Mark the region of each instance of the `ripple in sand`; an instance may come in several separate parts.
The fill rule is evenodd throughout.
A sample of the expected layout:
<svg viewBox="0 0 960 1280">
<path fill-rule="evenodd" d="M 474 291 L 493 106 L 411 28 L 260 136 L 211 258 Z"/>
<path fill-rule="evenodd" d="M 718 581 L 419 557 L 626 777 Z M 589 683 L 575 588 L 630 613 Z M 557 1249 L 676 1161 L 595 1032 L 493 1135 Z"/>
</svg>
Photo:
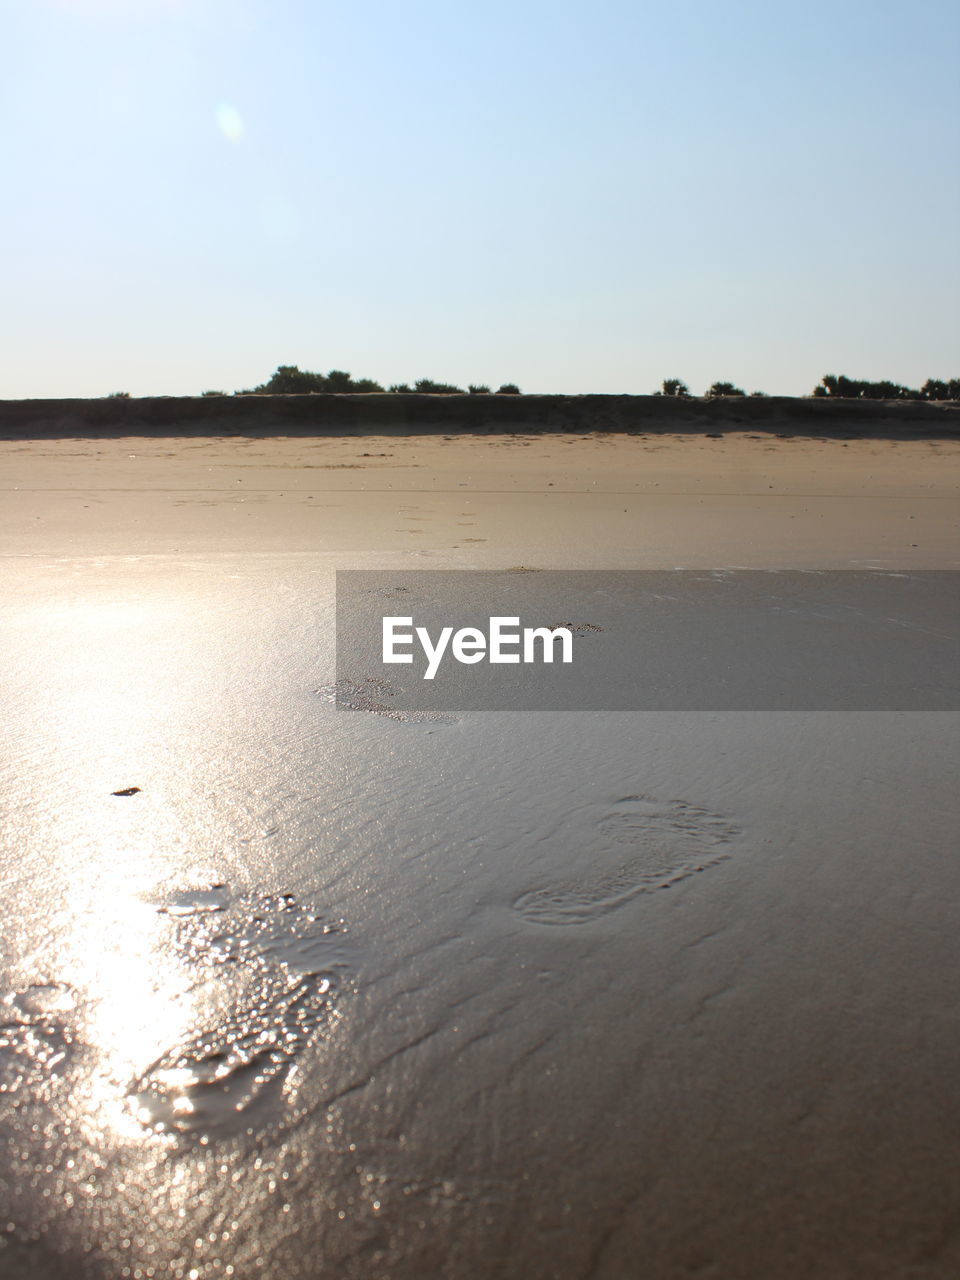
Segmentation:
<svg viewBox="0 0 960 1280">
<path fill-rule="evenodd" d="M 547 925 L 573 925 L 587 923 L 621 907 L 639 895 L 667 888 L 730 857 L 728 846 L 737 833 L 726 818 L 682 801 L 659 802 L 644 796 L 631 796 L 618 800 L 599 823 L 599 830 L 610 846 L 629 845 L 635 850 L 634 856 L 612 869 L 578 881 L 562 882 L 529 890 L 515 899 L 514 908 L 528 922 Z"/>
</svg>

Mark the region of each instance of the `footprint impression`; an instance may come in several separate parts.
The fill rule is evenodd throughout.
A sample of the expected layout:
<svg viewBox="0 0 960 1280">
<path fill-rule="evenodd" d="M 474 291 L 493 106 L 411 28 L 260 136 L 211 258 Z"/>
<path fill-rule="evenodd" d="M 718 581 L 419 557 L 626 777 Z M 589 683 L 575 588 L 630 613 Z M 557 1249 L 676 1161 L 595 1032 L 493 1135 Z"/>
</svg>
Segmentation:
<svg viewBox="0 0 960 1280">
<path fill-rule="evenodd" d="M 599 831 L 607 848 L 625 855 L 614 869 L 577 880 L 538 887 L 522 893 L 513 903 L 514 910 L 529 922 L 545 925 L 575 925 L 587 923 L 623 906 L 638 895 L 661 890 L 727 859 L 737 830 L 726 818 L 677 799 L 663 803 L 646 796 L 628 796 L 617 801 L 599 821 Z"/>
<path fill-rule="evenodd" d="M 290 1082 L 304 1049 L 336 1021 L 337 979 L 347 964 L 342 924 L 325 920 L 299 905 L 292 895 L 248 895 L 231 902 L 223 885 L 182 896 L 162 909 L 176 919 L 180 946 L 189 958 L 209 966 L 207 987 L 230 992 L 228 1003 L 213 999 L 207 1027 L 168 1049 L 131 1084 L 128 1097 L 142 1125 L 155 1131 L 207 1137 L 227 1136 L 271 1120 L 288 1093 Z"/>
<path fill-rule="evenodd" d="M 456 722 L 454 718 L 441 712 L 430 710 L 404 710 L 389 706 L 388 700 L 396 695 L 396 691 L 389 682 L 373 677 L 367 677 L 359 681 L 343 678 L 334 683 L 321 686 L 313 691 L 323 700 L 342 709 L 372 713 L 400 723 L 428 723 L 451 724 Z"/>
</svg>

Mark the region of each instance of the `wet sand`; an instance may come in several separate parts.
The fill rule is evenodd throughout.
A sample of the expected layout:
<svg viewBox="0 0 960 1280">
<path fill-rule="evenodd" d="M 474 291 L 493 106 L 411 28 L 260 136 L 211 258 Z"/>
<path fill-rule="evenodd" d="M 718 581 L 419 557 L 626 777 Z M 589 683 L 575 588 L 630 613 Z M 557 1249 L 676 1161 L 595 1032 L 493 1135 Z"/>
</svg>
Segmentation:
<svg viewBox="0 0 960 1280">
<path fill-rule="evenodd" d="M 0 1040 L 0 1274 L 20 1276 L 514 1277 L 937 1278 L 959 1274 L 955 970 L 960 716 L 941 712 L 481 713 L 406 719 L 333 707 L 333 572 L 338 568 L 847 568 L 903 571 L 960 567 L 960 444 L 947 440 L 813 440 L 725 434 L 721 439 L 618 436 L 2 441 L 5 713 Z"/>
</svg>

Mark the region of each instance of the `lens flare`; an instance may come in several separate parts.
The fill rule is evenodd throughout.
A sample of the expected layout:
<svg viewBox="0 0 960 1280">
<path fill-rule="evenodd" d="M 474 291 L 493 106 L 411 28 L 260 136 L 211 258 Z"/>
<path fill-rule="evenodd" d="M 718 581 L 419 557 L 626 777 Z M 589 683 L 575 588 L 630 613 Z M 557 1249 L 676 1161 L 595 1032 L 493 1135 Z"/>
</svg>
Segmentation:
<svg viewBox="0 0 960 1280">
<path fill-rule="evenodd" d="M 218 126 L 222 134 L 232 143 L 239 143 L 243 138 L 245 132 L 243 119 L 234 106 L 224 103 L 217 105 L 216 114 Z"/>
</svg>

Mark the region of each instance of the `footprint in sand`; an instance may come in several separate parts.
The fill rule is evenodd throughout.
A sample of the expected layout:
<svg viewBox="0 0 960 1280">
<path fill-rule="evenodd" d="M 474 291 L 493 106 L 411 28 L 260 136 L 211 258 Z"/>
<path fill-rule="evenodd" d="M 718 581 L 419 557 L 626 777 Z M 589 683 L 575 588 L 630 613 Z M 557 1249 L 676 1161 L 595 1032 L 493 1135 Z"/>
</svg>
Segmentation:
<svg viewBox="0 0 960 1280">
<path fill-rule="evenodd" d="M 628 847 L 632 854 L 612 869 L 581 880 L 562 882 L 525 891 L 513 903 L 514 910 L 528 922 L 546 925 L 573 925 L 587 923 L 621 907 L 637 896 L 663 889 L 730 858 L 729 846 L 737 833 L 736 828 L 721 816 L 679 800 L 660 802 L 645 796 L 628 796 L 617 801 L 599 823 L 599 830 L 609 848 Z"/>
<path fill-rule="evenodd" d="M 221 885 L 215 907 L 204 893 L 183 894 L 161 909 L 177 920 L 180 948 L 188 958 L 207 968 L 208 986 L 218 993 L 229 985 L 229 1002 L 210 1015 L 208 1025 L 162 1054 L 129 1086 L 127 1098 L 146 1129 L 208 1140 L 272 1122 L 288 1095 L 291 1078 L 305 1048 L 335 1023 L 337 976 L 348 964 L 343 927 L 302 908 L 291 895 L 251 895 L 229 902 Z M 217 966 L 229 966 L 229 981 L 224 971 L 217 980 Z"/>
<path fill-rule="evenodd" d="M 333 1016 L 334 1006 L 330 979 L 284 981 L 276 976 L 272 981 L 264 978 L 255 993 L 248 993 L 242 1008 L 157 1059 L 133 1084 L 129 1094 L 139 1120 L 149 1129 L 206 1136 L 234 1133 L 272 1115 L 282 1100 L 285 1086 L 304 1047 Z"/>
<path fill-rule="evenodd" d="M 428 723 L 449 724 L 456 723 L 455 718 L 440 712 L 431 710 L 403 710 L 390 706 L 387 700 L 395 696 L 396 691 L 389 683 L 378 678 L 367 677 L 360 681 L 344 678 L 334 683 L 319 687 L 313 691 L 325 701 L 333 704 L 340 709 L 369 712 L 400 723 Z"/>
</svg>

